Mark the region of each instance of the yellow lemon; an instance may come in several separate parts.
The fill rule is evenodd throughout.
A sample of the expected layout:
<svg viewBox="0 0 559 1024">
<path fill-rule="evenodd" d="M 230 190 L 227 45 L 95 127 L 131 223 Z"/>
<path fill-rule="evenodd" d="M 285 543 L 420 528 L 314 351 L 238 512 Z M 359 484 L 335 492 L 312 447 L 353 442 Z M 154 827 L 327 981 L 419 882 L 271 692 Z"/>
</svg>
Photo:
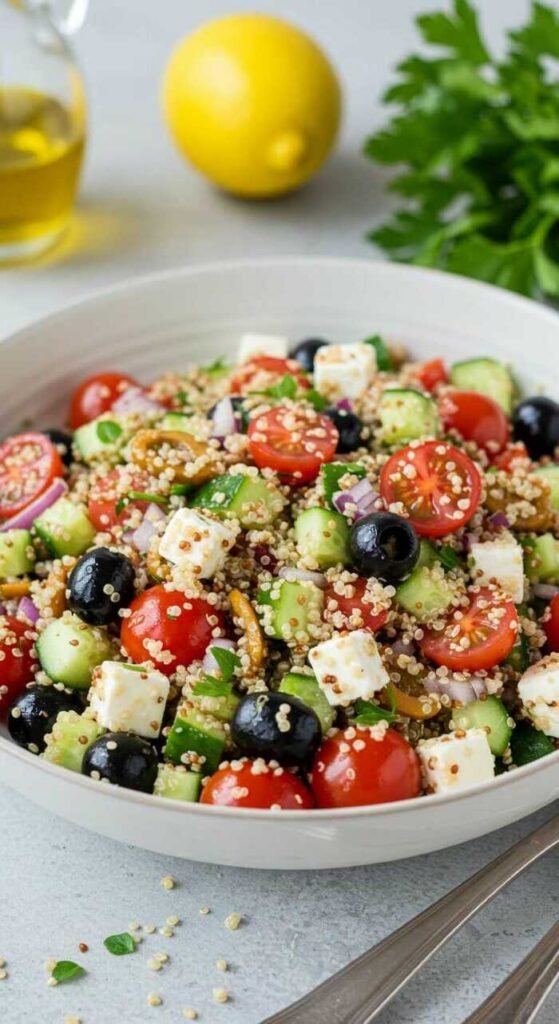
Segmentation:
<svg viewBox="0 0 559 1024">
<path fill-rule="evenodd" d="M 322 51 L 308 35 L 281 19 L 261 14 L 237 14 L 208 22 L 183 40 L 172 54 L 164 75 L 163 96 L 165 115 L 171 132 L 181 152 L 216 185 L 237 195 L 250 198 L 270 197 L 291 191 L 306 182 L 323 164 L 336 139 L 341 113 L 341 90 L 335 71 Z"/>
</svg>

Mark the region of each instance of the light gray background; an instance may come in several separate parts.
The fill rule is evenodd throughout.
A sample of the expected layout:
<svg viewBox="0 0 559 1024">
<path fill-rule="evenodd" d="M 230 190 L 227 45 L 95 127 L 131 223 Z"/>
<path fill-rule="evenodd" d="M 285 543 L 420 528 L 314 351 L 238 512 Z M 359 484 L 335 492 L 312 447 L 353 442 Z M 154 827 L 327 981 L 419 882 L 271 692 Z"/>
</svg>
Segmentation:
<svg viewBox="0 0 559 1024">
<path fill-rule="evenodd" d="M 382 118 L 377 99 L 394 64 L 414 43 L 411 15 L 433 4 L 407 0 L 233 0 L 229 3 L 212 0 L 92 0 L 92 12 L 77 44 L 88 82 L 91 111 L 90 144 L 79 212 L 71 232 L 57 251 L 36 268 L 0 272 L 0 336 L 96 289 L 151 270 L 226 257 L 310 253 L 364 256 L 372 253 L 363 234 L 386 211 L 382 175 L 359 156 L 362 139 Z M 516 827 L 448 852 L 391 865 L 322 874 L 274 874 L 215 868 L 169 860 L 105 840 L 55 820 L 0 787 L 3 826 L 0 847 L 0 955 L 8 959 L 9 978 L 0 984 L 1 1024 L 63 1024 L 66 1015 L 78 1015 L 85 1024 L 135 1024 L 180 1021 L 183 1006 L 197 1006 L 203 1024 L 253 1024 L 299 995 L 455 885 L 547 816 L 545 811 Z M 318 180 L 304 191 L 282 202 L 246 205 L 216 193 L 182 163 L 167 137 L 159 112 L 158 85 L 167 54 L 178 37 L 205 19 L 231 10 L 255 7 L 291 18 L 314 33 L 331 54 L 345 82 L 346 118 L 340 148 Z M 381 1018 L 381 1024 L 459 1024 L 519 960 L 557 918 L 556 861 L 549 857 L 503 895 L 434 961 Z M 185 920 L 173 939 L 147 938 L 137 955 L 117 960 L 102 950 L 102 939 L 135 919 L 160 925 L 174 912 Z M 46 988 L 42 962 L 48 957 L 80 959 L 88 969 L 88 977 L 68 987 Z M 480 0 L 491 38 L 499 39 L 500 27 L 517 23 L 528 8 L 524 0 Z M 172 964 L 157 976 L 145 966 L 150 951 L 168 950 Z M 223 920 L 231 909 L 244 913 L 249 923 L 235 934 L 224 930 Z M 233 1003 L 213 1006 L 210 989 L 221 983 L 231 989 Z M 540 1016 L 541 1024 L 557 1024 L 559 997 L 554 996 Z M 182 883 L 170 894 L 159 888 L 160 876 L 170 871 Z M 223 977 L 213 967 L 217 957 L 229 958 L 235 969 Z M 165 997 L 162 1007 L 148 1008 L 145 996 L 153 990 Z M 81 957 L 76 944 L 87 941 L 92 951 Z M 202 918 L 197 911 L 207 903 L 213 913 Z"/>
</svg>

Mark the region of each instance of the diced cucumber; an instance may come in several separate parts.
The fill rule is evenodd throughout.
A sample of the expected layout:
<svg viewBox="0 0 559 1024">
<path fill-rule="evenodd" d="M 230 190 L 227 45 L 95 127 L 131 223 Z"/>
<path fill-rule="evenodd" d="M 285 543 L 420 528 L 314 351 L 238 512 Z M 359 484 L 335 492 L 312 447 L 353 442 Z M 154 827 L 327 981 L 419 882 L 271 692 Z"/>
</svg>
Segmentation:
<svg viewBox="0 0 559 1024">
<path fill-rule="evenodd" d="M 559 541 L 550 533 L 546 533 L 534 538 L 527 538 L 523 540 L 524 554 L 524 567 L 526 575 L 531 582 L 538 582 L 559 580 Z"/>
<path fill-rule="evenodd" d="M 240 699 L 238 695 L 231 690 L 229 694 L 222 696 L 211 696 L 200 694 L 192 693 L 189 698 L 198 709 L 205 714 L 209 714 L 221 722 L 231 722 Z"/>
<path fill-rule="evenodd" d="M 445 613 L 451 606 L 457 590 L 438 566 L 430 567 L 426 565 L 414 569 L 409 578 L 396 587 L 396 602 L 407 612 L 423 622 L 432 620 Z"/>
<path fill-rule="evenodd" d="M 426 567 L 430 568 L 439 562 L 438 552 L 434 545 L 425 538 L 421 538 L 420 545 L 419 556 L 415 568 L 419 568 Z"/>
<path fill-rule="evenodd" d="M 382 393 L 379 405 L 380 434 L 384 443 L 391 446 L 406 443 L 427 436 L 432 437 L 438 435 L 440 428 L 437 406 L 434 400 L 418 391 L 410 389 L 388 389 Z"/>
<path fill-rule="evenodd" d="M 324 693 L 320 688 L 315 676 L 296 672 L 291 672 L 283 677 L 278 691 L 292 695 L 298 698 L 315 712 L 320 722 L 323 734 L 327 733 L 334 723 L 335 717 L 335 710 L 330 705 Z"/>
<path fill-rule="evenodd" d="M 519 721 L 513 732 L 510 743 L 513 764 L 519 767 L 550 754 L 554 752 L 556 748 L 551 738 L 525 721 Z"/>
<path fill-rule="evenodd" d="M 103 416 L 86 423 L 75 431 L 73 440 L 76 448 L 82 460 L 88 464 L 100 458 L 115 463 L 121 461 L 121 452 L 130 435 L 125 432 L 119 418 L 111 415 L 110 417 Z"/>
<path fill-rule="evenodd" d="M 488 740 L 492 753 L 496 756 L 502 756 L 506 750 L 510 741 L 513 729 L 509 723 L 509 715 L 502 701 L 496 695 L 491 695 L 483 699 L 475 700 L 458 709 L 452 709 L 452 728 L 457 729 L 463 729 L 484 728 L 488 735 Z"/>
<path fill-rule="evenodd" d="M 50 555 L 54 557 L 61 557 L 65 555 L 80 556 L 91 544 L 96 532 L 94 527 L 88 517 L 85 506 L 81 504 L 75 504 L 67 498 L 62 497 L 41 515 L 34 523 L 34 529 L 46 546 Z"/>
<path fill-rule="evenodd" d="M 200 794 L 202 773 L 188 770 L 184 765 L 159 764 L 157 777 L 154 786 L 154 795 L 160 796 L 170 799 L 187 802 L 197 802 Z"/>
<path fill-rule="evenodd" d="M 324 598 L 322 590 L 309 581 L 292 581 L 275 579 L 268 590 L 260 590 L 257 601 L 267 609 L 262 617 L 266 633 L 278 639 L 290 639 L 300 634 L 309 636 L 309 626 L 318 625 L 321 621 Z"/>
<path fill-rule="evenodd" d="M 359 480 L 364 478 L 366 474 L 363 466 L 357 463 L 332 462 L 321 465 L 320 475 L 325 499 L 331 507 L 334 494 L 340 490 L 340 480 L 347 475 L 351 475 L 355 477 Z"/>
<path fill-rule="evenodd" d="M 184 705 L 179 708 L 164 749 L 165 756 L 177 764 L 193 763 L 205 774 L 211 774 L 216 771 L 222 759 L 227 734 L 224 725 L 212 716 Z"/>
<path fill-rule="evenodd" d="M 105 660 L 110 659 L 112 652 L 112 644 L 107 634 L 100 629 L 86 625 L 75 615 L 66 611 L 62 617 L 51 622 L 40 635 L 36 647 L 41 667 L 53 681 L 60 682 L 73 689 L 84 689 L 89 687 L 94 669 Z"/>
<path fill-rule="evenodd" d="M 27 529 L 11 529 L 0 534 L 0 578 L 5 578 L 24 575 L 32 571 L 35 560 L 35 554 L 32 544 L 31 535 Z"/>
<path fill-rule="evenodd" d="M 284 506 L 284 499 L 276 486 L 259 475 L 239 474 L 225 474 L 211 480 L 196 492 L 189 503 L 193 507 L 202 507 L 218 515 L 226 516 L 229 512 L 233 514 L 244 528 L 250 529 L 270 525 L 281 512 Z"/>
<path fill-rule="evenodd" d="M 297 548 L 300 554 L 313 560 L 321 571 L 339 564 L 346 565 L 350 563 L 349 546 L 349 528 L 346 518 L 338 512 L 317 507 L 305 510 L 297 518 L 295 522 L 295 536 Z"/>
<path fill-rule="evenodd" d="M 87 714 L 79 714 L 75 711 L 62 711 L 58 715 L 51 732 L 45 736 L 46 746 L 44 752 L 41 756 L 51 762 L 76 772 L 81 772 L 84 755 L 93 742 L 107 731 L 97 723 L 94 718 Z"/>
<path fill-rule="evenodd" d="M 376 355 L 377 367 L 379 371 L 391 371 L 394 367 L 392 356 L 388 347 L 380 335 L 376 335 L 365 339 L 364 343 L 370 345 L 374 348 Z"/>
<path fill-rule="evenodd" d="M 167 412 L 159 424 L 159 428 L 165 430 L 176 430 L 187 433 L 192 431 L 192 414 L 177 412 Z"/>
<path fill-rule="evenodd" d="M 559 464 L 547 464 L 549 465 L 540 466 L 532 470 L 533 474 L 544 478 L 549 484 L 551 492 L 551 500 L 553 508 L 559 512 Z"/>
<path fill-rule="evenodd" d="M 506 367 L 497 361 L 487 358 L 476 359 L 458 362 L 451 367 L 450 374 L 451 383 L 458 389 L 478 392 L 491 398 L 501 405 L 507 415 L 511 415 L 515 386 L 512 378 Z"/>
</svg>

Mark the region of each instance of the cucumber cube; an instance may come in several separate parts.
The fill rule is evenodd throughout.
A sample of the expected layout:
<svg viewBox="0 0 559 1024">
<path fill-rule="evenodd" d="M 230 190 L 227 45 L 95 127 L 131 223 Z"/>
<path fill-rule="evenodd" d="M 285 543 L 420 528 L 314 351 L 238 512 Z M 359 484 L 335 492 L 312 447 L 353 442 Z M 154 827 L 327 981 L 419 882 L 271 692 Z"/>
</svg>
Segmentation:
<svg viewBox="0 0 559 1024">
<path fill-rule="evenodd" d="M 321 508 L 311 508 L 302 512 L 297 518 L 295 524 L 295 538 L 298 551 L 303 557 L 311 559 L 321 571 L 340 564 L 344 566 L 350 564 L 349 543 L 349 528 L 346 518 L 338 512 Z"/>
<path fill-rule="evenodd" d="M 158 772 L 153 791 L 154 795 L 185 802 L 197 802 L 200 794 L 202 777 L 200 772 L 189 771 L 184 765 L 160 764 L 158 768 Z"/>
<path fill-rule="evenodd" d="M 513 380 L 509 372 L 505 366 L 497 361 L 487 358 L 479 358 L 456 363 L 451 367 L 450 376 L 451 383 L 457 388 L 461 390 L 473 391 L 488 396 L 501 405 L 507 415 L 511 414 L 515 388 Z"/>
<path fill-rule="evenodd" d="M 334 462 L 323 464 L 320 471 L 320 475 L 325 499 L 331 506 L 334 494 L 340 490 L 340 480 L 345 476 L 350 475 L 354 476 L 357 480 L 363 479 L 366 475 L 364 466 L 357 463 L 351 463 Z"/>
<path fill-rule="evenodd" d="M 440 427 L 437 406 L 433 399 L 417 391 L 410 389 L 390 389 L 383 392 L 379 405 L 379 413 L 381 424 L 381 434 L 383 442 L 389 446 L 407 443 L 426 436 L 432 437 L 439 435 Z"/>
<path fill-rule="evenodd" d="M 87 714 L 79 714 L 75 711 L 62 711 L 58 715 L 51 733 L 45 736 L 46 746 L 44 752 L 41 756 L 52 763 L 57 764 L 72 771 L 81 773 L 84 754 L 89 748 L 106 730 L 97 723 L 95 719 Z"/>
<path fill-rule="evenodd" d="M 509 715 L 502 701 L 496 695 L 491 695 L 483 699 L 476 700 L 467 704 L 463 707 L 452 711 L 452 728 L 456 730 L 462 729 L 466 730 L 479 728 L 483 728 L 487 732 L 490 749 L 495 756 L 503 756 L 508 746 L 512 733 L 512 728 L 509 722 Z"/>
<path fill-rule="evenodd" d="M 396 588 L 396 601 L 402 608 L 422 622 L 430 621 L 445 613 L 451 606 L 456 593 L 455 588 L 439 567 L 431 568 L 424 566 L 414 569 L 410 577 Z"/>
<path fill-rule="evenodd" d="M 108 636 L 103 630 L 86 625 L 75 615 L 66 611 L 62 617 L 51 622 L 40 635 L 36 647 L 41 667 L 54 682 L 60 682 L 73 689 L 86 689 L 90 686 L 93 670 L 106 659 L 110 659 L 112 652 L 112 645 Z"/>
<path fill-rule="evenodd" d="M 550 464 L 548 465 L 540 466 L 534 469 L 533 473 L 545 479 L 549 483 L 551 494 L 551 500 L 554 510 L 559 511 L 559 464 Z"/>
<path fill-rule="evenodd" d="M 285 503 L 280 491 L 273 483 L 256 474 L 223 474 L 206 484 L 196 492 L 190 503 L 192 507 L 201 507 L 223 517 L 232 514 L 238 519 L 242 527 L 247 529 L 264 527 L 271 524 L 281 512 Z"/>
<path fill-rule="evenodd" d="M 32 544 L 31 534 L 26 529 L 13 529 L 0 533 L 0 578 L 5 578 L 24 575 L 32 571 L 35 560 L 35 554 Z"/>
<path fill-rule="evenodd" d="M 164 752 L 167 758 L 177 764 L 194 764 L 206 775 L 216 771 L 222 758 L 227 734 L 223 724 L 216 719 L 195 709 L 183 706 L 178 711 L 167 740 Z"/>
<path fill-rule="evenodd" d="M 275 638 L 284 640 L 297 639 L 308 639 L 313 634 L 313 628 L 321 622 L 324 597 L 322 590 L 310 581 L 273 580 L 269 590 L 260 590 L 258 597 L 259 604 L 265 608 L 262 617 L 265 632 Z"/>
<path fill-rule="evenodd" d="M 320 722 L 323 734 L 326 734 L 333 724 L 335 719 L 335 709 L 331 707 L 315 676 L 294 672 L 290 672 L 283 678 L 279 687 L 279 692 L 284 692 L 298 698 L 315 712 Z"/>
<path fill-rule="evenodd" d="M 67 498 L 61 498 L 35 520 L 34 527 L 35 531 L 44 543 L 52 557 L 61 557 L 65 555 L 79 556 L 91 545 L 96 532 L 94 527 L 88 517 L 85 506 L 81 504 L 75 504 Z"/>
</svg>

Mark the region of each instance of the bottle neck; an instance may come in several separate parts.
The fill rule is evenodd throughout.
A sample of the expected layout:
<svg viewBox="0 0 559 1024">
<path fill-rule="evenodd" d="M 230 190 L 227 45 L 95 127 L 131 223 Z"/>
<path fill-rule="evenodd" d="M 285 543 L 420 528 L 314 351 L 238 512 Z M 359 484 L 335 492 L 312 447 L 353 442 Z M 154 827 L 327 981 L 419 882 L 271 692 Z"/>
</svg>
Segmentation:
<svg viewBox="0 0 559 1024">
<path fill-rule="evenodd" d="M 62 35 L 66 37 L 73 35 L 81 28 L 85 20 L 90 0 L 8 0 L 12 5 L 33 13 L 40 12 L 46 16 L 56 30 Z"/>
</svg>

